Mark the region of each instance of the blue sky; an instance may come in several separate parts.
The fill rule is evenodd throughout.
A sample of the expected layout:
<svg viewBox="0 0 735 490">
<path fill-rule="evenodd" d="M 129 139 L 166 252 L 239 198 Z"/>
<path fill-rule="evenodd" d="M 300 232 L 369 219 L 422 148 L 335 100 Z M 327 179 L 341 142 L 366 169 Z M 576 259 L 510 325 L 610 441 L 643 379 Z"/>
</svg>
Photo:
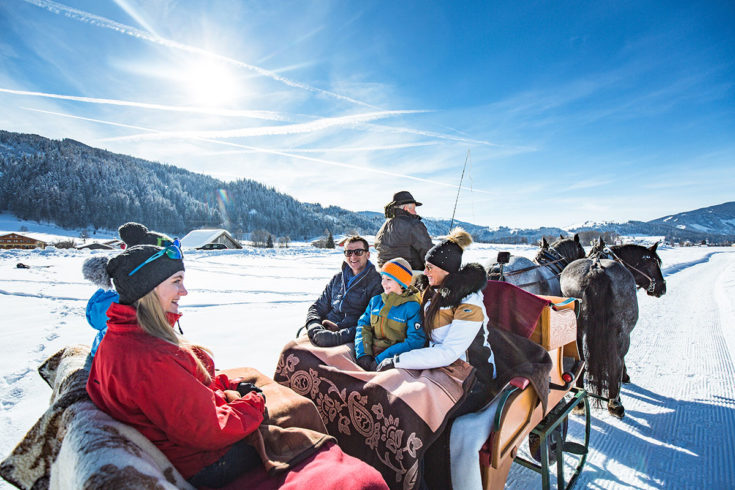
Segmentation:
<svg viewBox="0 0 735 490">
<path fill-rule="evenodd" d="M 305 201 L 378 212 L 397 190 L 410 190 L 423 204 L 420 215 L 450 219 L 459 189 L 456 219 L 494 227 L 570 226 L 588 220 L 647 220 L 735 199 L 735 2 L 565 2 L 209 1 L 0 0 L 0 129 L 74 139 L 96 147 L 172 164 L 227 180 L 249 177 Z M 462 187 L 458 188 L 464 162 L 468 161 Z"/>
</svg>

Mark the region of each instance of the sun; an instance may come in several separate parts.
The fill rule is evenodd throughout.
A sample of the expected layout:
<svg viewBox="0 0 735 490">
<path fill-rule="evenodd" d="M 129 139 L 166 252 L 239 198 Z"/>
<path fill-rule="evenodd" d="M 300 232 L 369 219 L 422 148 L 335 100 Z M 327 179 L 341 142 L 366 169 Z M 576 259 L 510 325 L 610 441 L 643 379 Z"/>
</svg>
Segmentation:
<svg viewBox="0 0 735 490">
<path fill-rule="evenodd" d="M 230 106 L 242 96 L 242 87 L 239 83 L 229 67 L 225 63 L 206 58 L 201 58 L 187 63 L 181 73 L 180 80 L 186 94 L 189 98 L 191 105 L 207 107 L 221 107 Z"/>
</svg>

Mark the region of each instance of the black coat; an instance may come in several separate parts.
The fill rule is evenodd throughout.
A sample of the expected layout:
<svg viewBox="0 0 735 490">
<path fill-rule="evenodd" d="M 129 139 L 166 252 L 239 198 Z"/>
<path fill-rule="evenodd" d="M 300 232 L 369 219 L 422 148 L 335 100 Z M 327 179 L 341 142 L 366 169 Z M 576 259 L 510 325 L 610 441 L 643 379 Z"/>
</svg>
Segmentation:
<svg viewBox="0 0 735 490">
<path fill-rule="evenodd" d="M 305 325 L 315 322 L 320 322 L 325 319 L 332 321 L 341 328 L 351 328 L 354 332 L 358 320 L 365 310 L 371 298 L 382 292 L 381 277 L 372 263 L 368 262 L 366 266 L 366 271 L 353 281 L 348 290 L 345 278 L 345 273 L 349 266 L 343 262 L 342 271 L 334 275 L 320 296 L 310 307 L 308 311 Z"/>
<path fill-rule="evenodd" d="M 390 212 L 394 215 L 385 221 L 376 235 L 375 246 L 378 253 L 378 266 L 382 267 L 384 263 L 392 259 L 400 257 L 406 259 L 414 270 L 424 270 L 424 257 L 433 244 L 431 238 L 425 226 L 418 215 L 413 215 L 400 208 L 393 208 Z"/>
</svg>

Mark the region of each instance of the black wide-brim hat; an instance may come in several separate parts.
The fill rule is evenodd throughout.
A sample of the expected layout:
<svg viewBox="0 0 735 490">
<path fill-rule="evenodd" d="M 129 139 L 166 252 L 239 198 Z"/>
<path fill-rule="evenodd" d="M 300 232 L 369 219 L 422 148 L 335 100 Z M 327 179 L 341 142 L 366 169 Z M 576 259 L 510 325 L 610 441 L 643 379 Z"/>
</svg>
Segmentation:
<svg viewBox="0 0 735 490">
<path fill-rule="evenodd" d="M 423 204 L 416 201 L 413 197 L 411 193 L 407 191 L 399 191 L 393 195 L 393 199 L 391 203 L 388 204 L 391 206 L 397 206 L 405 204 L 413 203 L 417 206 L 421 206 Z"/>
</svg>

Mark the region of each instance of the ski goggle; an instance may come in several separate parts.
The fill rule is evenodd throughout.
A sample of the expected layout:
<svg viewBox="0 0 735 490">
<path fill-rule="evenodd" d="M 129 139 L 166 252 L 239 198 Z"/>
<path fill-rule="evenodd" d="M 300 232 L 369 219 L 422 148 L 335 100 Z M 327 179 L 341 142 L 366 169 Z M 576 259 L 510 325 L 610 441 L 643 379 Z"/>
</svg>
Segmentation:
<svg viewBox="0 0 735 490">
<path fill-rule="evenodd" d="M 175 239 L 172 244 L 157 252 L 151 256 L 143 262 L 130 272 L 129 272 L 128 276 L 131 276 L 147 264 L 165 255 L 169 258 L 175 260 L 179 260 L 183 258 L 183 254 L 180 248 L 180 243 L 178 239 Z"/>
</svg>

